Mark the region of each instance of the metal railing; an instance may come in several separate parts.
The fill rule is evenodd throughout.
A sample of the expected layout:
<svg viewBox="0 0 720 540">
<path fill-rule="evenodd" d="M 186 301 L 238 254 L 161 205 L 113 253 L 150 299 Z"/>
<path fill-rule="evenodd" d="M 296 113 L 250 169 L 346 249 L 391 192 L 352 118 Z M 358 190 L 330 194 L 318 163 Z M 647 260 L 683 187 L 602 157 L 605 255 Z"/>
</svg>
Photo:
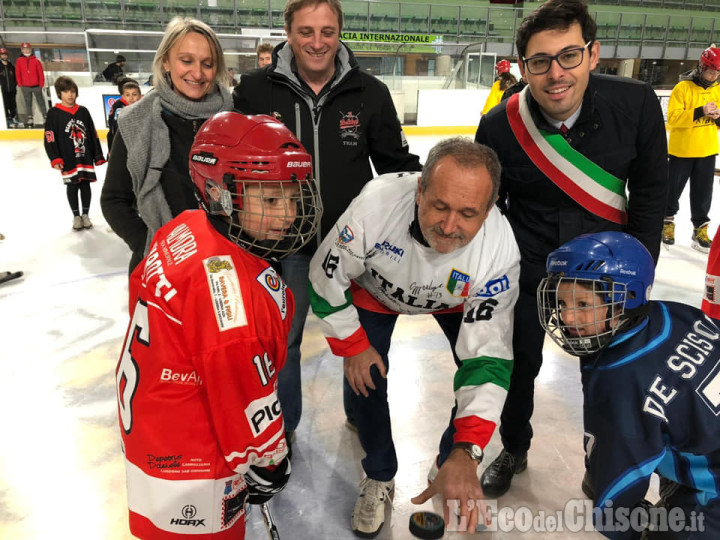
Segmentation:
<svg viewBox="0 0 720 540">
<path fill-rule="evenodd" d="M 4 31 L 61 30 L 66 28 L 76 31 L 91 28 L 108 28 L 126 30 L 162 31 L 167 22 L 176 15 L 199 17 L 221 33 L 274 32 L 282 38 L 284 0 L 162 0 L 155 2 L 140 0 L 0 0 L 0 18 Z M 598 24 L 598 39 L 602 42 L 601 57 L 616 58 L 688 59 L 697 57 L 697 52 L 711 43 L 720 41 L 720 0 L 605 0 L 604 4 L 590 6 Z M 435 36 L 440 42 L 460 44 L 481 43 L 487 51 L 503 56 L 515 56 L 514 36 L 521 19 L 539 3 L 526 1 L 524 7 L 499 7 L 495 5 L 452 5 L 401 2 L 391 3 L 362 0 L 344 0 L 345 32 L 422 34 Z M 612 7 L 617 5 L 638 6 L 638 12 Z M 651 7 L 686 9 L 662 11 Z M 18 45 L 8 41 L 9 46 Z"/>
</svg>

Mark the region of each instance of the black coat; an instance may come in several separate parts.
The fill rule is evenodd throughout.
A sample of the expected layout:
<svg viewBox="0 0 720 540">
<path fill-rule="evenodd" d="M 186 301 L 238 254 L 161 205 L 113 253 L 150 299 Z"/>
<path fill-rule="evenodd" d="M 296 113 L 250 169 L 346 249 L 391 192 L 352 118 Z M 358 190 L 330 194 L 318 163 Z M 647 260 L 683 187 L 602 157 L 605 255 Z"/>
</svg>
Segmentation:
<svg viewBox="0 0 720 540">
<path fill-rule="evenodd" d="M 115 63 L 111 63 L 103 70 L 102 74 L 105 80 L 108 82 L 116 83 L 118 79 L 124 75 L 123 67 Z"/>
<path fill-rule="evenodd" d="M 135 208 L 136 198 L 130 173 L 127 167 L 128 150 L 119 131 L 112 142 L 112 152 L 101 195 L 101 207 L 104 216 L 114 232 L 124 240 L 131 250 L 130 273 L 143 258 L 147 240 L 148 228 Z M 162 118 L 168 128 L 170 143 L 170 156 L 162 171 L 160 181 L 164 194 L 174 218 L 185 210 L 199 208 L 194 193 L 194 185 L 189 173 L 188 157 L 195 135 L 205 121 L 185 119 L 163 111 Z"/>
<path fill-rule="evenodd" d="M 648 84 L 627 78 L 591 74 L 579 118 L 570 130 L 567 139 L 571 146 L 608 172 L 627 183 L 628 199 L 628 223 L 624 230 L 644 243 L 656 262 L 659 255 L 661 234 L 668 186 L 667 159 L 667 142 L 663 117 L 658 98 Z M 533 293 L 544 274 L 547 255 L 562 244 L 581 234 L 607 230 L 622 230 L 621 226 L 590 213 L 563 192 L 536 167 L 519 144 L 511 130 L 506 113 L 507 100 L 481 118 L 475 140 L 491 147 L 497 152 L 502 166 L 501 187 L 499 206 L 506 214 L 511 224 L 521 251 L 521 289 Z M 558 133 L 543 117 L 536 102 L 528 92 L 531 113 L 537 127 L 546 131 Z"/>
<path fill-rule="evenodd" d="M 16 93 L 17 85 L 14 66 L 9 60 L 6 65 L 0 62 L 0 87 L 4 94 L 12 94 Z"/>
<path fill-rule="evenodd" d="M 319 184 L 324 210 L 318 239 L 328 233 L 352 200 L 373 176 L 370 160 L 378 173 L 421 170 L 420 158 L 410 153 L 388 88 L 373 76 L 360 71 L 350 49 L 347 64 L 338 67 L 339 79 L 317 96 L 293 74 L 282 73 L 277 68 L 279 51 L 283 50 L 284 44 L 279 44 L 273 54 L 273 64 L 243 75 L 233 94 L 235 110 L 247 114 L 270 114 L 282 121 L 300 140 L 307 151 L 313 156 L 314 174 Z M 318 243 L 312 240 L 303 251 L 314 252 Z"/>
</svg>

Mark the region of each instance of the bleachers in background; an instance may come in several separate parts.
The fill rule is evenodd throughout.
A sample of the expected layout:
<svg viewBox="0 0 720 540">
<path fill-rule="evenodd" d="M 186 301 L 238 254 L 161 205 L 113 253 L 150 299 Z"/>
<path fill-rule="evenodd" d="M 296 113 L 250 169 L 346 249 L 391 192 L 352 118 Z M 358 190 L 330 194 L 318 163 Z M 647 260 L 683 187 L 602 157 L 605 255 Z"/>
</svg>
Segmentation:
<svg viewBox="0 0 720 540">
<path fill-rule="evenodd" d="M 282 29 L 285 0 L 158 0 L 0 0 L 1 23 L 4 30 L 28 28 L 47 30 L 68 27 L 78 30 L 94 28 L 161 30 L 173 16 L 199 17 L 220 32 L 236 32 L 243 28 Z M 442 36 L 445 43 L 474 43 L 479 42 L 512 43 L 516 29 L 523 16 L 536 7 L 540 1 L 526 1 L 522 7 L 501 7 L 486 0 L 458 0 L 464 4 L 413 2 L 382 2 L 362 0 L 344 0 L 345 31 L 427 34 Z M 598 26 L 598 38 L 610 47 L 643 46 L 666 46 L 693 49 L 706 47 L 709 43 L 720 40 L 720 0 L 604 0 L 590 5 Z"/>
</svg>

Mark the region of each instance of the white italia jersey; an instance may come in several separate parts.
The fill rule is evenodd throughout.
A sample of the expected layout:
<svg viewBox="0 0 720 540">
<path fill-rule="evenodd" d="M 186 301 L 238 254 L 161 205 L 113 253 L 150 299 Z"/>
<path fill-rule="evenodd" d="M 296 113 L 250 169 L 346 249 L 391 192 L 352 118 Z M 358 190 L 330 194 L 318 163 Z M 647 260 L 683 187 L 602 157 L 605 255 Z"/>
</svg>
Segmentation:
<svg viewBox="0 0 720 540">
<path fill-rule="evenodd" d="M 407 314 L 421 314 L 463 310 L 463 317 L 455 352 L 463 364 L 455 376 L 454 387 L 458 408 L 455 422 L 456 440 L 471 441 L 484 447 L 494 431 L 505 399 L 512 369 L 513 308 L 518 295 L 519 251 L 509 224 L 497 208 L 493 208 L 478 233 L 468 245 L 446 254 L 439 253 L 428 246 L 417 231 L 416 216 L 416 196 L 419 173 L 394 173 L 381 176 L 368 183 L 337 222 L 334 231 L 327 235 L 313 258 L 310 266 L 311 304 L 334 354 L 345 357 L 360 353 L 369 347 L 369 342 L 360 324 L 355 305 L 371 311 Z"/>
</svg>

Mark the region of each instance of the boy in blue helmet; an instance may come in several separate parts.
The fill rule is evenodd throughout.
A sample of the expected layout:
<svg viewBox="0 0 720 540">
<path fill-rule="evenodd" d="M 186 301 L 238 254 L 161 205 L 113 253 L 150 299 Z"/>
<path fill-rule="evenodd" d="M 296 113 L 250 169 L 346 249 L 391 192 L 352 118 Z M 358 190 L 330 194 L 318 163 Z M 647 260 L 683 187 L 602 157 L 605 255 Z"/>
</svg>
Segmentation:
<svg viewBox="0 0 720 540">
<path fill-rule="evenodd" d="M 546 267 L 548 274 L 537 289 L 539 317 L 544 330 L 562 349 L 580 358 L 584 398 L 584 423 L 587 472 L 582 487 L 594 501 L 594 525 L 607 538 L 687 539 L 720 539 L 720 328 L 699 309 L 680 303 L 648 300 L 654 277 L 654 261 L 644 246 L 632 236 L 617 231 L 581 235 L 549 254 Z M 660 500 L 649 512 L 643 503 L 653 471 L 661 475 Z"/>
</svg>

